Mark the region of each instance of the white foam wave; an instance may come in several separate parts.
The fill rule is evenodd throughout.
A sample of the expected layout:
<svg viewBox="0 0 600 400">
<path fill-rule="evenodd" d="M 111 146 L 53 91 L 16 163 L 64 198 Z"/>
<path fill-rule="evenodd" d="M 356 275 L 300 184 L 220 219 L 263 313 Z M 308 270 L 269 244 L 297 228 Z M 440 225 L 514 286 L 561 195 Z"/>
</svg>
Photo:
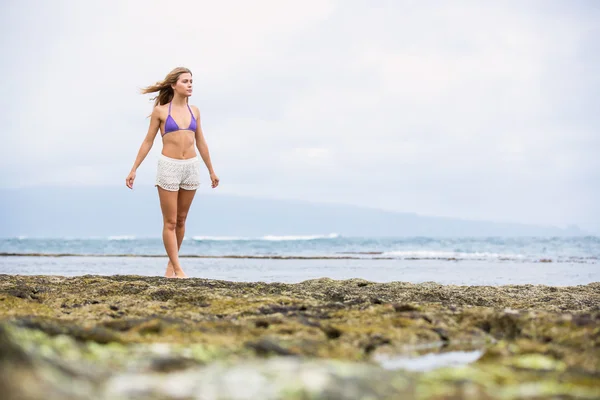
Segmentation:
<svg viewBox="0 0 600 400">
<path fill-rule="evenodd" d="M 194 236 L 193 235 L 192 240 L 199 241 L 232 241 L 249 240 L 253 240 L 253 238 L 247 237 L 225 236 Z"/>
<path fill-rule="evenodd" d="M 115 240 L 119 241 L 126 240 L 135 240 L 136 238 L 135 236 L 131 235 L 116 235 L 114 236 L 110 236 L 109 235 L 108 240 Z"/>
<path fill-rule="evenodd" d="M 294 235 L 284 236 L 268 235 L 261 238 L 262 240 L 275 241 L 287 241 L 306 240 L 329 239 L 334 239 L 339 237 L 339 235 L 335 233 L 333 233 L 326 235 Z"/>
<path fill-rule="evenodd" d="M 464 259 L 487 260 L 492 259 L 496 260 L 503 259 L 521 259 L 526 258 L 522 255 L 518 254 L 505 254 L 485 252 L 477 252 L 471 253 L 447 251 L 431 251 L 424 250 L 420 251 L 395 251 L 383 252 L 380 256 L 387 257 L 391 257 L 403 259 Z"/>
<path fill-rule="evenodd" d="M 280 236 L 274 235 L 268 235 L 260 237 L 248 237 L 226 236 L 193 236 L 192 239 L 198 241 L 299 241 L 306 240 L 329 239 L 334 239 L 339 237 L 339 234 L 335 233 L 333 233 L 326 235 L 284 235 Z"/>
</svg>

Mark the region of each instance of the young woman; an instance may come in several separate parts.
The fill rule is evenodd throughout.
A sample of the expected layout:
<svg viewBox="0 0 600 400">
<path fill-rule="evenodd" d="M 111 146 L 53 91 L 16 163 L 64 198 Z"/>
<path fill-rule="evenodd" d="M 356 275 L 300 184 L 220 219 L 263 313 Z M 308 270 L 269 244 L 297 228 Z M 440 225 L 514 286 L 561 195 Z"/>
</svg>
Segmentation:
<svg viewBox="0 0 600 400">
<path fill-rule="evenodd" d="M 158 191 L 163 218 L 163 226 L 162 237 L 169 260 L 165 277 L 182 278 L 187 277 L 180 265 L 178 253 L 184 237 L 186 219 L 193 199 L 200 182 L 199 159 L 195 150 L 195 146 L 209 171 L 212 189 L 219 185 L 219 180 L 212 166 L 206 141 L 201 128 L 199 108 L 189 105 L 188 99 L 192 94 L 192 74 L 189 69 L 180 67 L 171 71 L 164 80 L 141 90 L 143 94 L 159 92 L 156 97 L 148 131 L 142 143 L 131 171 L 126 179 L 126 186 L 132 189 L 137 169 L 149 152 L 159 128 L 161 132 L 163 147 L 159 158 L 155 185 Z"/>
</svg>

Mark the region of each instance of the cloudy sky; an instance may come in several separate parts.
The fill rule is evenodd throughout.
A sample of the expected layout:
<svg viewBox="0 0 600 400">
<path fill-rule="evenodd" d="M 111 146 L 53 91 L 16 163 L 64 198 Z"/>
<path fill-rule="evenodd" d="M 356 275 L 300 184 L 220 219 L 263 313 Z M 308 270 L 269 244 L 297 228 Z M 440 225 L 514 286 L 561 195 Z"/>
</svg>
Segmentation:
<svg viewBox="0 0 600 400">
<path fill-rule="evenodd" d="M 194 104 L 198 105 L 215 169 L 222 181 L 218 193 L 345 203 L 430 215 L 565 226 L 573 223 L 600 235 L 600 1 L 440 1 L 385 0 L 121 1 L 3 0 L 0 16 L 1 75 L 0 124 L 0 187 L 59 185 L 122 185 L 147 129 L 151 103 L 138 89 L 162 79 L 174 66 L 186 66 L 194 72 Z M 152 185 L 161 142 L 159 134 L 152 150 L 139 171 L 136 185 Z M 210 194 L 209 184 L 198 193 Z"/>
</svg>

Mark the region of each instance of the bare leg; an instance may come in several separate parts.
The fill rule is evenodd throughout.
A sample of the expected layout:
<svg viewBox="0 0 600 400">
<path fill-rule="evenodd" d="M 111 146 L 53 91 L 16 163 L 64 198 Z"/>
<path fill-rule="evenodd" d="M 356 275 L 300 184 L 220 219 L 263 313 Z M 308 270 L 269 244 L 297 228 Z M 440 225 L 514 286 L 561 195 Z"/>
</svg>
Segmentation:
<svg viewBox="0 0 600 400">
<path fill-rule="evenodd" d="M 168 191 L 157 186 L 159 195 L 161 209 L 163 216 L 163 232 L 162 232 L 164 247 L 175 272 L 181 270 L 178 255 L 178 247 L 176 234 L 177 216 L 177 212 L 178 192 L 174 191 Z"/>
<path fill-rule="evenodd" d="M 179 222 L 179 220 L 177 220 L 176 231 L 175 229 L 177 239 L 178 251 L 180 250 L 182 242 L 184 237 L 185 231 L 185 227 L 180 227 Z M 176 277 L 174 271 L 173 266 L 170 260 L 169 259 L 165 275 L 165 277 L 167 277 L 171 278 Z M 179 207 L 178 210 L 179 212 Z"/>
<path fill-rule="evenodd" d="M 176 228 L 176 234 L 178 247 L 178 251 L 180 249 L 185 233 L 185 223 L 192 202 L 196 192 L 196 190 L 188 190 L 180 189 L 178 194 Z M 167 267 L 165 275 L 167 277 L 176 277 L 172 264 L 169 260 Z"/>
<path fill-rule="evenodd" d="M 185 224 L 189 210 L 196 192 L 196 190 L 188 190 L 180 189 L 178 197 L 177 204 L 176 234 L 179 248 L 180 248 L 182 242 L 185 234 Z M 172 269 L 177 277 L 187 277 L 183 270 L 179 270 L 179 271 L 175 268 Z"/>
</svg>

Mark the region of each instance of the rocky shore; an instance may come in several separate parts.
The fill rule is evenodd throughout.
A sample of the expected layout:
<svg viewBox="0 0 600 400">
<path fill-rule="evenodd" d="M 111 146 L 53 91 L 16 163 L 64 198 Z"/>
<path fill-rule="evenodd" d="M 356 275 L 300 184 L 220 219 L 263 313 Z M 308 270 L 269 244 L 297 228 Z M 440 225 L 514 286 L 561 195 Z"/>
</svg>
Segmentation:
<svg viewBox="0 0 600 400">
<path fill-rule="evenodd" d="M 569 287 L 530 285 L 490 287 L 484 286 L 444 286 L 434 283 L 375 283 L 357 279 L 339 281 L 320 279 L 294 284 L 243 283 L 201 279 L 167 279 L 160 277 L 122 276 L 85 276 L 77 277 L 0 275 L 0 391 L 3 399 L 393 399 L 512 399 L 523 398 L 600 399 L 600 283 Z M 384 368 L 381 360 L 460 350 L 480 350 L 481 356 L 472 363 L 423 371 Z"/>
</svg>

